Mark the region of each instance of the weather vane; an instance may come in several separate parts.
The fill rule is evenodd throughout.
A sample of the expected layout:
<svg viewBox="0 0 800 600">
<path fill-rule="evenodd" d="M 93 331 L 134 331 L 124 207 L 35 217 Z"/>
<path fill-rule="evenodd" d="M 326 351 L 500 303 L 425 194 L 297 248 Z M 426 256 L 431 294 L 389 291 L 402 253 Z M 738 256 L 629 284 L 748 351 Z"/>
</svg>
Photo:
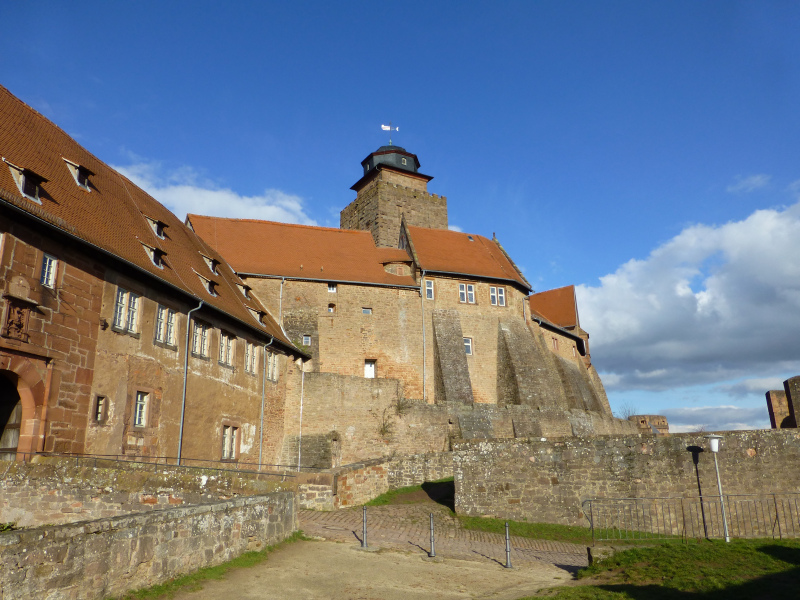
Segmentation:
<svg viewBox="0 0 800 600">
<path fill-rule="evenodd" d="M 390 147 L 392 145 L 391 132 L 394 131 L 399 131 L 399 127 L 398 126 L 392 127 L 392 123 L 391 120 L 389 126 L 381 124 L 381 129 L 385 131 L 389 131 L 389 143 Z"/>
</svg>

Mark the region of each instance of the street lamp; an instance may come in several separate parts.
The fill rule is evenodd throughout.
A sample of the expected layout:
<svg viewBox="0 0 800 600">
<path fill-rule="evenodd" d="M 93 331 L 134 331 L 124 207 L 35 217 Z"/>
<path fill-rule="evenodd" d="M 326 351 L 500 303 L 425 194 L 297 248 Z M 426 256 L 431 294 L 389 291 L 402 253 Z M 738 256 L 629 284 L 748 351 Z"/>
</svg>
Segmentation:
<svg viewBox="0 0 800 600">
<path fill-rule="evenodd" d="M 726 513 L 719 470 L 717 458 L 721 436 L 711 434 L 704 437 L 709 440 L 710 449 L 714 457 L 720 502 L 721 503 L 724 532 L 726 543 L 731 541 L 729 534 Z"/>
</svg>

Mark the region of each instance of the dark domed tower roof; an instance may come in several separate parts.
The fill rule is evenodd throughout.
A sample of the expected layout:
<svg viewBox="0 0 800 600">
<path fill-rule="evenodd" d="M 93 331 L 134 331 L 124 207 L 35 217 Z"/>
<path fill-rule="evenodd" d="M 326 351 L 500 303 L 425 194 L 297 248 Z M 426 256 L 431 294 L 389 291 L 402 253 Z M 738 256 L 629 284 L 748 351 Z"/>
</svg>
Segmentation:
<svg viewBox="0 0 800 600">
<path fill-rule="evenodd" d="M 417 173 L 420 166 L 417 156 L 408 152 L 402 147 L 391 145 L 382 146 L 376 151 L 367 156 L 362 162 L 363 172 L 364 176 L 378 165 L 383 164 L 393 167 L 397 169 L 413 173 Z"/>
</svg>

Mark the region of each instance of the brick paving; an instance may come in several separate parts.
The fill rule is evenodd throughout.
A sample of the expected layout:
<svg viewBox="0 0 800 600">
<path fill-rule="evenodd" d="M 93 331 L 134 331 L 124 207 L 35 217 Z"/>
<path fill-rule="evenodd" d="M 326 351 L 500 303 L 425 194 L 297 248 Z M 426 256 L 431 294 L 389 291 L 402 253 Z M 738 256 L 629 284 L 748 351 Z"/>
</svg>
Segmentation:
<svg viewBox="0 0 800 600">
<path fill-rule="evenodd" d="M 466 560 L 491 561 L 505 565 L 505 535 L 462 529 L 458 520 L 442 507 L 435 504 L 393 505 L 367 508 L 367 542 L 370 547 L 384 548 L 427 555 L 430 548 L 430 512 L 434 514 L 436 556 Z M 573 571 L 588 564 L 586 546 L 554 541 L 511 536 L 511 562 L 514 567 L 533 563 L 546 562 Z M 300 527 L 306 535 L 321 537 L 327 540 L 361 544 L 363 514 L 362 507 L 328 512 L 301 510 L 299 515 Z"/>
</svg>

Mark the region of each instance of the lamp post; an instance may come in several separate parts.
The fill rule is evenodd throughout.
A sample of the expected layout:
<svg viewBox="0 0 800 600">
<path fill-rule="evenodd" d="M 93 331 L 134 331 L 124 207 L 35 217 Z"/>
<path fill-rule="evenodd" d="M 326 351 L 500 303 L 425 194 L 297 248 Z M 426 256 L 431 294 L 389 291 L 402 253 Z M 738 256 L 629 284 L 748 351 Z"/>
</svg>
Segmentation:
<svg viewBox="0 0 800 600">
<path fill-rule="evenodd" d="M 717 458 L 717 454 L 719 450 L 719 444 L 722 437 L 717 435 L 706 435 L 705 438 L 709 440 L 710 449 L 714 457 L 715 466 L 720 500 L 721 506 L 725 539 L 726 543 L 731 541 L 729 534 L 727 520 L 726 511 L 721 482 Z"/>
</svg>

